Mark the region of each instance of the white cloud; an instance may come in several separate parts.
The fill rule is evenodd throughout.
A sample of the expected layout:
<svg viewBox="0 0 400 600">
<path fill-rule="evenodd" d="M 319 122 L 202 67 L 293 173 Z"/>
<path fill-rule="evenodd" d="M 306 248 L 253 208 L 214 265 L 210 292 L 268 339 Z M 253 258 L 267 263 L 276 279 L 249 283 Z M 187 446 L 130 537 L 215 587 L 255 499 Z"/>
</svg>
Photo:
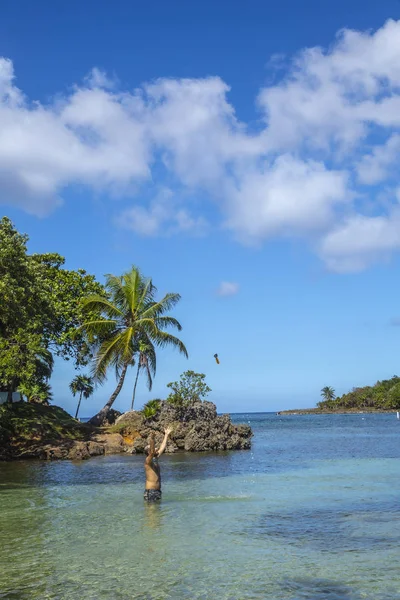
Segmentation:
<svg viewBox="0 0 400 600">
<path fill-rule="evenodd" d="M 202 217 L 193 217 L 186 208 L 177 207 L 177 203 L 173 193 L 170 189 L 163 188 L 150 203 L 148 207 L 139 205 L 135 205 L 125 210 L 116 218 L 116 223 L 121 227 L 133 231 L 138 234 L 145 237 L 149 237 L 161 235 L 169 235 L 181 232 L 190 233 L 196 235 L 200 235 L 207 229 L 207 221 Z"/>
<path fill-rule="evenodd" d="M 232 282 L 222 281 L 219 286 L 217 290 L 217 294 L 220 296 L 231 296 L 236 295 L 239 291 L 239 285 L 238 283 Z"/>
<path fill-rule="evenodd" d="M 323 238 L 320 248 L 321 255 L 330 269 L 339 272 L 348 272 L 361 271 L 378 260 L 387 259 L 392 251 L 400 248 L 400 211 L 397 207 L 389 216 L 368 217 L 361 215 L 355 215 L 331 231 Z"/>
<path fill-rule="evenodd" d="M 298 235 L 320 230 L 330 225 L 334 217 L 334 206 L 352 199 L 347 187 L 347 174 L 343 171 L 327 170 L 323 164 L 312 161 L 302 161 L 290 155 L 282 155 L 273 162 L 245 174 L 240 181 L 240 187 L 230 196 L 229 213 L 229 227 L 235 231 L 246 241 L 257 241 L 273 235 Z"/>
<path fill-rule="evenodd" d="M 397 163 L 400 150 L 400 134 L 394 134 L 389 137 L 385 144 L 376 146 L 370 154 L 365 154 L 359 162 L 356 168 L 358 176 L 360 182 L 367 185 L 372 185 L 383 181 L 390 176 Z"/>
<path fill-rule="evenodd" d="M 43 217 L 61 204 L 64 189 L 71 184 L 86 185 L 90 189 L 124 197 L 125 206 L 114 219 L 119 225 L 140 234 L 150 236 L 187 232 L 194 234 L 206 231 L 207 225 L 200 199 L 213 202 L 222 222 L 240 241 L 261 243 L 273 236 L 302 236 L 315 247 L 330 269 L 341 271 L 358 270 L 387 257 L 400 246 L 396 232 L 399 222 L 396 200 L 389 210 L 381 198 L 395 194 L 400 184 L 399 166 L 400 134 L 400 21 L 390 20 L 376 32 L 341 31 L 331 49 L 312 48 L 301 51 L 291 62 L 280 62 L 280 67 L 290 64 L 279 81 L 261 89 L 257 99 L 262 118 L 258 131 L 250 133 L 246 124 L 239 121 L 228 98 L 229 88 L 218 76 L 201 79 L 161 79 L 130 91 L 121 91 L 117 81 L 95 67 L 83 83 L 46 105 L 29 101 L 15 85 L 12 62 L 0 58 L 0 201 Z M 360 197 L 371 208 L 368 215 L 361 209 Z M 138 197 L 153 198 L 139 204 Z M 161 197 L 159 189 L 171 190 Z M 378 183 L 384 188 L 385 194 L 376 188 Z"/>
</svg>

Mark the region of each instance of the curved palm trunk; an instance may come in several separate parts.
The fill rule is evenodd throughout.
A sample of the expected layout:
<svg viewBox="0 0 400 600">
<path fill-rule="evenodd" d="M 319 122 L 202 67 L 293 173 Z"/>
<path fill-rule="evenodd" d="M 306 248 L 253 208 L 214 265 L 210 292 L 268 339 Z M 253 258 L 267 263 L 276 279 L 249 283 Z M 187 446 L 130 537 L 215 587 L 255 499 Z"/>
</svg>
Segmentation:
<svg viewBox="0 0 400 600">
<path fill-rule="evenodd" d="M 136 391 L 137 384 L 140 370 L 140 360 L 138 363 L 138 367 L 135 380 L 133 391 L 132 401 L 131 406 L 131 410 L 133 410 L 134 403 Z"/>
<path fill-rule="evenodd" d="M 126 363 L 123 368 L 117 386 L 115 390 L 108 401 L 102 409 L 94 416 L 89 420 L 89 424 L 96 426 L 100 426 L 103 422 L 112 406 L 114 402 L 121 390 L 123 385 L 129 363 Z"/>
<path fill-rule="evenodd" d="M 82 397 L 83 391 L 81 391 L 80 394 L 79 401 L 77 407 L 76 413 L 75 415 L 75 419 L 77 419 Z"/>
</svg>

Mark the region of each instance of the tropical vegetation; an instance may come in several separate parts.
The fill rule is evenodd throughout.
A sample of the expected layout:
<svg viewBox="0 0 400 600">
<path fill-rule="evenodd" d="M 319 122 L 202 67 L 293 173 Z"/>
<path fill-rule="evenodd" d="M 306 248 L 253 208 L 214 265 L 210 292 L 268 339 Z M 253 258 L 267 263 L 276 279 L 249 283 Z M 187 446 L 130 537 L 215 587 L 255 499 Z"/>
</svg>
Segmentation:
<svg viewBox="0 0 400 600">
<path fill-rule="evenodd" d="M 117 381 L 116 388 L 104 406 L 90 421 L 95 425 L 102 424 L 124 384 L 128 369 L 136 367 L 131 406 L 133 408 L 141 372 L 146 376 L 147 387 L 151 389 L 156 370 L 157 351 L 166 347 L 175 348 L 187 358 L 188 354 L 184 343 L 170 330 L 182 331 L 181 323 L 170 312 L 180 300 L 180 294 L 170 292 L 158 300 L 157 290 L 151 278 L 145 278 L 136 266 L 120 276 L 108 275 L 104 286 L 83 269 L 69 270 L 64 267 L 65 259 L 57 253 L 29 254 L 27 248 L 28 236 L 18 232 L 9 218 L 5 217 L 0 220 L 0 391 L 7 393 L 7 400 L 11 403 L 14 392 L 20 392 L 23 398 L 31 402 L 48 404 L 52 397 L 50 382 L 55 356 L 72 362 L 76 369 L 90 364 L 91 376 L 77 375 L 69 386 L 73 396 L 79 394 L 76 417 L 79 413 L 82 398 L 88 398 L 93 392 L 95 385 L 103 383 L 111 370 L 115 373 Z M 147 410 L 154 411 L 156 405 L 151 405 Z"/>
<path fill-rule="evenodd" d="M 336 396 L 335 397 L 335 392 L 334 388 L 329 386 L 325 386 L 321 391 L 321 395 L 325 401 L 329 402 L 334 400 Z"/>
<path fill-rule="evenodd" d="M 92 378 L 86 375 L 77 375 L 71 382 L 69 387 L 73 396 L 79 393 L 79 399 L 75 415 L 75 419 L 77 419 L 81 403 L 82 395 L 86 400 L 92 395 L 94 390 L 94 386 Z"/>
<path fill-rule="evenodd" d="M 98 317 L 86 320 L 83 326 L 89 339 L 94 339 L 95 354 L 92 366 L 92 373 L 95 380 L 102 383 L 106 377 L 109 369 L 114 369 L 117 381 L 117 385 L 106 404 L 89 422 L 96 426 L 103 422 L 123 386 L 128 368 L 134 365 L 136 360 L 141 361 L 144 354 L 150 371 L 156 372 L 155 347 L 173 346 L 187 358 L 188 354 L 184 343 L 178 338 L 165 330 L 170 327 L 181 330 L 181 325 L 177 319 L 164 313 L 173 308 L 180 300 L 180 294 L 168 293 L 160 300 L 156 300 L 156 288 L 149 277 L 145 279 L 137 267 L 133 267 L 122 276 L 107 275 L 105 287 L 108 294 L 107 299 L 100 295 L 94 295 L 84 300 L 84 307 L 90 315 L 98 313 Z"/>
<path fill-rule="evenodd" d="M 149 401 L 143 406 L 142 412 L 143 416 L 147 419 L 151 419 L 155 417 L 159 412 L 161 408 L 162 402 L 162 401 L 158 399 L 154 399 Z"/>
<path fill-rule="evenodd" d="M 13 392 L 20 390 L 23 394 L 37 399 L 46 395 L 45 391 L 52 369 L 54 355 L 73 361 L 75 365 L 86 364 L 91 358 L 90 345 L 83 330 L 79 328 L 83 321 L 83 311 L 82 298 L 95 293 L 101 295 L 105 293 L 103 286 L 83 270 L 72 271 L 64 268 L 65 259 L 58 254 L 28 254 L 27 247 L 28 237 L 18 232 L 8 217 L 0 219 L 0 389 L 8 393 L 8 399 L 11 400 Z M 32 389 L 36 390 L 34 394 L 27 393 Z M 41 389 L 41 394 L 37 393 L 37 386 Z"/>
<path fill-rule="evenodd" d="M 188 370 L 182 374 L 179 381 L 168 383 L 167 386 L 172 390 L 167 398 L 167 402 L 177 406 L 187 406 L 194 401 L 202 400 L 212 391 L 205 381 L 205 374 L 197 373 L 191 370 Z"/>
<path fill-rule="evenodd" d="M 139 341 L 138 345 L 137 362 L 137 368 L 132 397 L 131 410 L 133 409 L 136 393 L 136 391 L 139 375 L 141 371 L 146 373 L 147 379 L 147 387 L 150 392 L 152 388 L 153 378 L 156 373 L 156 355 L 154 346 L 143 341 Z"/>
<path fill-rule="evenodd" d="M 317 404 L 318 409 L 329 410 L 356 409 L 366 409 L 387 410 L 400 409 L 400 377 L 395 375 L 390 379 L 379 381 L 374 386 L 357 387 L 353 388 L 350 392 L 335 399 L 324 395 L 325 399 Z M 332 388 L 323 388 L 323 390 Z"/>
</svg>

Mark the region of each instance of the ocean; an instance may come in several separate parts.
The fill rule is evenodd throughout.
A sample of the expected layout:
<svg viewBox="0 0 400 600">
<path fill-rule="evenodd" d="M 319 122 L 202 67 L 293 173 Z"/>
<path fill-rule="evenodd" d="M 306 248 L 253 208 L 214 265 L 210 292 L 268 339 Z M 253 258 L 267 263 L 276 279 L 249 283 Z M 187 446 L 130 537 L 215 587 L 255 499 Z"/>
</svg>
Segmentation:
<svg viewBox="0 0 400 600">
<path fill-rule="evenodd" d="M 125 455 L 93 458 L 82 462 L 30 462 L 0 463 L 0 598 L 10 600 L 129 600 L 196 600 L 400 600 L 400 424 L 395 414 L 309 415 L 285 416 L 265 413 L 233 415 L 233 421 L 250 423 L 254 432 L 252 451 L 165 455 L 160 460 L 163 479 L 163 499 L 159 505 L 143 504 L 143 456 Z"/>
</svg>

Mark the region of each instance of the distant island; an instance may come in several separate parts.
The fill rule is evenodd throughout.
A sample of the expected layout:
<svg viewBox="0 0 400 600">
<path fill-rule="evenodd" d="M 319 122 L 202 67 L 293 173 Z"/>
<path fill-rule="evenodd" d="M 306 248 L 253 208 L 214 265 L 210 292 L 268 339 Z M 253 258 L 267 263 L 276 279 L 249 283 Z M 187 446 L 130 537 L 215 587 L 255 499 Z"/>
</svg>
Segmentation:
<svg viewBox="0 0 400 600">
<path fill-rule="evenodd" d="M 318 402 L 315 408 L 296 409 L 281 411 L 277 414 L 321 414 L 344 413 L 371 412 L 394 412 L 400 409 L 400 377 L 395 375 L 390 379 L 378 381 L 372 386 L 356 387 L 346 394 L 336 398 L 334 388 L 327 386 L 321 390 L 322 401 Z"/>
</svg>

